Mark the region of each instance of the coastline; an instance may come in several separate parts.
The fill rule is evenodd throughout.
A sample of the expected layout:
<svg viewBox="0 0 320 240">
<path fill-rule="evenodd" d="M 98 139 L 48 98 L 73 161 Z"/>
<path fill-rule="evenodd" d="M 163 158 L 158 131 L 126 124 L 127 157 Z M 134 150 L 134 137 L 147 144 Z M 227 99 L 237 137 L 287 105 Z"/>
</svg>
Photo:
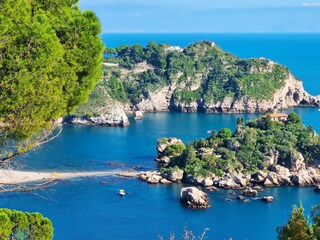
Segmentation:
<svg viewBox="0 0 320 240">
<path fill-rule="evenodd" d="M 27 183 L 56 180 L 63 179 L 69 179 L 85 177 L 92 177 L 113 176 L 117 176 L 130 178 L 137 177 L 140 173 L 136 172 L 122 171 L 110 171 L 76 172 L 40 172 L 30 171 L 6 170 L 0 169 L 0 185 L 9 185 Z"/>
</svg>

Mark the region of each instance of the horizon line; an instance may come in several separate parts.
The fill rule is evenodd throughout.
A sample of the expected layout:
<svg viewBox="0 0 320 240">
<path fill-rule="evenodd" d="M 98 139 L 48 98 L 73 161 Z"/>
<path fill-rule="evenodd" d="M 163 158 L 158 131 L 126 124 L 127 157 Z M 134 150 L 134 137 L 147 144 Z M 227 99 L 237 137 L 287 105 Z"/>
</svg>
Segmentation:
<svg viewBox="0 0 320 240">
<path fill-rule="evenodd" d="M 135 32 L 124 32 L 120 31 L 120 32 L 109 31 L 105 31 L 101 33 L 104 34 L 319 34 L 320 32 L 320 31 L 309 31 L 285 32 L 261 32 L 250 31 L 242 32 L 143 32 L 139 31 Z"/>
</svg>

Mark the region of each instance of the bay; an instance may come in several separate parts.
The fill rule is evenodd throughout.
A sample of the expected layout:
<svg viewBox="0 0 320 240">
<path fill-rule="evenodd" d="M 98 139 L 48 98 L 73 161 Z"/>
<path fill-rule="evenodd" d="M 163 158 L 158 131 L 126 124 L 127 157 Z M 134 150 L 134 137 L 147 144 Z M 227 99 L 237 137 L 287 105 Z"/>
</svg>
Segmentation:
<svg viewBox="0 0 320 240">
<path fill-rule="evenodd" d="M 55 228 L 55 239 L 156 239 L 162 234 L 167 240 L 171 231 L 178 236 L 182 234 L 184 226 L 198 234 L 209 227 L 208 239 L 276 239 L 276 227 L 282 225 L 287 221 L 293 204 L 303 203 L 308 214 L 312 205 L 319 204 L 320 196 L 313 192 L 313 188 L 307 187 L 299 188 L 293 187 L 269 188 L 260 195 L 274 195 L 275 201 L 269 204 L 254 200 L 246 204 L 234 200 L 230 202 L 225 198 L 235 198 L 226 191 L 209 193 L 212 208 L 204 211 L 192 211 L 181 206 L 179 202 L 179 192 L 182 185 L 156 186 L 147 184 L 134 179 L 109 177 L 105 178 L 86 178 L 60 181 L 53 187 L 30 194 L 22 193 L 0 194 L 0 207 L 4 207 L 26 211 L 38 211 L 51 219 Z M 64 126 L 62 134 L 58 138 L 36 150 L 29 153 L 27 157 L 18 163 L 23 169 L 39 171 L 87 171 L 92 170 L 127 169 L 137 165 L 144 170 L 157 168 L 154 161 L 156 140 L 161 137 L 177 137 L 186 142 L 207 136 L 207 130 L 229 127 L 234 129 L 237 117 L 243 117 L 247 120 L 258 116 L 258 114 L 197 114 L 175 113 L 148 113 L 141 122 L 131 119 L 131 126 L 123 128 Z M 184 47 L 192 42 L 206 39 L 214 41 L 224 49 L 242 57 L 267 57 L 286 65 L 303 80 L 307 90 L 313 94 L 320 93 L 319 77 L 320 73 L 320 34 L 167 34 L 107 34 L 102 36 L 108 46 L 138 43 L 146 45 L 150 40 Z M 301 115 L 305 124 L 313 126 L 320 133 L 319 117 L 320 113 L 317 108 L 294 108 L 284 112 L 296 111 Z M 117 196 L 118 189 L 125 189 L 128 194 L 123 199 Z M 121 163 L 112 167 L 112 162 Z M 108 184 L 100 184 L 103 180 Z"/>
</svg>

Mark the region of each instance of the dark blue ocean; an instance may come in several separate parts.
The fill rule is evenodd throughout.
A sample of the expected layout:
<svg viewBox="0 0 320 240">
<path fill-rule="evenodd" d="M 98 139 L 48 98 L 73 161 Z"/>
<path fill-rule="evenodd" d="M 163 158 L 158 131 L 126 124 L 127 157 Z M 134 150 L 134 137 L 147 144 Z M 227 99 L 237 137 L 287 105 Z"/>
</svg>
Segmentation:
<svg viewBox="0 0 320 240">
<path fill-rule="evenodd" d="M 320 195 L 314 193 L 313 188 L 307 187 L 302 188 L 292 187 L 269 188 L 260 195 L 274 195 L 275 202 L 268 204 L 258 201 L 252 201 L 246 204 L 235 201 L 226 201 L 226 198 L 232 198 L 228 191 L 209 192 L 212 208 L 204 211 L 192 211 L 181 206 L 179 202 L 179 192 L 182 185 L 158 186 L 149 185 L 134 179 L 126 179 L 114 177 L 103 178 L 87 178 L 61 181 L 53 187 L 33 193 L 13 193 L 0 195 L 0 207 L 30 211 L 38 211 L 52 220 L 55 230 L 55 239 L 63 240 L 108 239 L 159 239 L 160 234 L 167 240 L 171 231 L 179 238 L 185 226 L 198 234 L 206 228 L 210 229 L 207 235 L 209 239 L 276 239 L 276 227 L 284 224 L 288 219 L 292 205 L 302 202 L 308 215 L 312 206 L 320 203 Z M 57 139 L 29 154 L 20 164 L 24 169 L 48 171 L 77 171 L 127 169 L 133 166 L 143 170 L 156 168 L 154 161 L 156 140 L 161 137 L 178 137 L 187 142 L 197 138 L 206 137 L 206 130 L 227 127 L 234 128 L 237 117 L 242 116 L 246 119 L 255 118 L 255 114 L 238 114 L 234 115 L 218 114 L 151 113 L 141 121 L 131 120 L 131 125 L 126 128 L 64 126 L 63 132 Z M 304 83 L 306 90 L 313 94 L 320 94 L 320 34 L 172 34 L 106 34 L 102 36 L 107 47 L 115 47 L 119 45 L 139 43 L 145 45 L 150 41 L 161 43 L 167 43 L 184 47 L 193 41 L 212 40 L 225 50 L 245 58 L 256 57 L 266 57 L 289 67 Z M 320 111 L 316 108 L 297 108 L 287 110 L 287 112 L 296 111 L 302 116 L 305 124 L 311 125 L 320 133 Z M 124 198 L 118 198 L 117 191 L 122 188 L 128 193 Z M 113 161 L 121 165 L 110 166 Z M 106 181 L 105 186 L 100 183 Z"/>
</svg>

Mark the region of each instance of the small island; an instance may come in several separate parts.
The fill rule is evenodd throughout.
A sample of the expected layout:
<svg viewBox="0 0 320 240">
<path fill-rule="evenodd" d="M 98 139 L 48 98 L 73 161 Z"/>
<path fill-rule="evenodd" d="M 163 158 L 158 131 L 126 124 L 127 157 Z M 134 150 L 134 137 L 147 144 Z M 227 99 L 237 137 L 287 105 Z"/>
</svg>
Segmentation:
<svg viewBox="0 0 320 240">
<path fill-rule="evenodd" d="M 288 115 L 284 114 L 266 114 L 259 118 L 251 120 L 245 123 L 243 119 L 239 118 L 234 132 L 227 128 L 223 128 L 219 132 L 212 130 L 210 136 L 204 139 L 196 140 L 186 145 L 179 139 L 173 138 L 163 138 L 158 140 L 157 147 L 157 159 L 159 166 L 159 171 L 144 174 L 140 176 L 140 180 L 145 180 L 151 183 L 162 183 L 181 182 L 204 186 L 210 189 L 217 187 L 229 189 L 243 189 L 247 187 L 263 186 L 268 187 L 272 186 L 291 185 L 302 186 L 320 184 L 320 178 L 318 167 L 318 163 L 320 159 L 320 138 L 311 126 L 303 126 L 301 117 L 294 112 Z M 252 193 L 249 188 L 248 195 Z"/>
</svg>

